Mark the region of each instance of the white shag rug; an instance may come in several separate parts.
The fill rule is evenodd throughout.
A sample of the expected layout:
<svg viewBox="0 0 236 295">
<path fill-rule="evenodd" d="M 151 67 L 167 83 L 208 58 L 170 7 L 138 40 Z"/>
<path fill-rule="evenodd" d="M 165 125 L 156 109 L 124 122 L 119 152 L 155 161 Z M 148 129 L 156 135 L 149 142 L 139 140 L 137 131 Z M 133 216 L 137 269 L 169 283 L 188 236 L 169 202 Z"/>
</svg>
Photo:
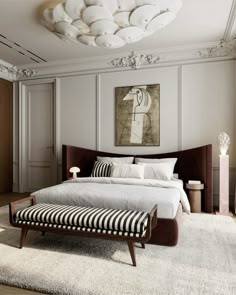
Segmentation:
<svg viewBox="0 0 236 295">
<path fill-rule="evenodd" d="M 201 214 L 184 215 L 178 245 L 174 247 L 168 247 L 152 245 L 146 245 L 146 249 L 141 249 L 137 244 L 136 251 L 137 267 L 132 266 L 127 244 L 123 242 L 84 238 L 73 236 L 47 233 L 44 237 L 38 232 L 29 232 L 25 245 L 21 250 L 17 248 L 20 236 L 20 230 L 11 227 L 8 223 L 8 208 L 3 206 L 0 210 L 0 283 L 39 291 L 48 294 L 99 295 L 236 295 L 236 224 L 231 217 L 215 215 Z"/>
</svg>

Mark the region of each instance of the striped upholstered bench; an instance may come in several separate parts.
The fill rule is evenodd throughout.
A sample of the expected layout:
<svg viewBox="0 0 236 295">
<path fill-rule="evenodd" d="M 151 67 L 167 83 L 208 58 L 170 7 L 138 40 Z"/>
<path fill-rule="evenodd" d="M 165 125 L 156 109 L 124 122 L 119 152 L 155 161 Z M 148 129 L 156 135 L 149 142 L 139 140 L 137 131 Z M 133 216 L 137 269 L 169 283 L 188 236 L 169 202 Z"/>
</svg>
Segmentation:
<svg viewBox="0 0 236 295">
<path fill-rule="evenodd" d="M 120 240 L 126 240 L 128 244 L 131 257 L 134 266 L 136 266 L 136 261 L 134 247 L 134 242 L 140 242 L 144 249 L 144 243 L 148 241 L 151 237 L 151 232 L 157 223 L 157 209 L 156 205 L 149 213 L 137 211 L 86 207 L 70 206 L 66 205 L 44 204 L 42 203 L 36 204 L 35 197 L 32 196 L 21 200 L 10 203 L 10 221 L 13 226 L 22 228 L 20 242 L 20 247 L 22 249 L 28 230 L 36 230 L 44 232 L 57 232 L 75 234 L 90 237 L 113 239 Z M 30 201 L 30 206 L 16 211 L 16 204 L 20 203 Z"/>
</svg>

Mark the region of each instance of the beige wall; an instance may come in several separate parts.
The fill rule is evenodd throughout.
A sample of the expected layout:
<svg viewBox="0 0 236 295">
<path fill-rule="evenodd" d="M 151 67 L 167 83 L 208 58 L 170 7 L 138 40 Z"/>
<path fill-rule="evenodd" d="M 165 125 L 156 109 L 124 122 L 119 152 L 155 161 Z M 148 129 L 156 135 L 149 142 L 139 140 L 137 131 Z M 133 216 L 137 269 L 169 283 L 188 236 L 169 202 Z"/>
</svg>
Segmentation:
<svg viewBox="0 0 236 295">
<path fill-rule="evenodd" d="M 235 86 L 236 78 L 236 71 L 235 62 L 220 62 L 216 63 L 209 63 L 184 66 L 182 78 L 183 82 L 182 92 L 183 96 L 183 148 L 190 148 L 208 142 L 213 144 L 213 165 L 218 167 L 218 157 L 219 151 L 217 141 L 217 137 L 220 132 L 224 131 L 228 133 L 231 139 L 231 144 L 229 149 L 230 161 L 230 167 L 236 167 L 236 122 L 235 118 L 236 102 L 236 90 Z"/>
<path fill-rule="evenodd" d="M 69 144 L 82 146 L 88 148 L 97 148 L 105 151 L 125 153 L 158 153 L 184 149 L 204 145 L 209 143 L 213 145 L 213 154 L 214 196 L 218 195 L 218 153 L 217 136 L 221 131 L 225 131 L 231 136 L 231 145 L 229 150 L 230 160 L 230 191 L 232 200 L 236 176 L 236 130 L 235 113 L 236 90 L 235 86 L 236 76 L 235 61 L 225 61 L 223 62 L 216 62 L 177 66 L 163 67 L 135 71 L 120 71 L 94 75 L 90 75 L 61 78 L 61 142 Z M 160 114 L 161 118 L 160 127 L 161 138 L 159 147 L 118 147 L 114 145 L 114 88 L 120 86 L 154 84 L 152 83 L 160 83 Z M 214 201 L 217 203 L 217 196 Z"/>
<path fill-rule="evenodd" d="M 182 86 L 183 104 L 183 148 L 189 148 L 209 142 L 213 145 L 213 185 L 214 203 L 218 204 L 219 151 L 217 141 L 217 137 L 220 132 L 224 131 L 228 133 L 231 139 L 231 144 L 228 151 L 230 164 L 230 200 L 233 205 L 236 180 L 236 93 L 236 72 L 235 61 L 230 62 L 205 63 L 203 64 L 187 65 L 183 67 L 183 71 L 182 78 L 183 82 Z"/>
<path fill-rule="evenodd" d="M 60 82 L 60 131 L 61 143 L 80 146 L 87 148 L 124 153 L 158 153 L 179 150 L 207 144 L 213 144 L 213 153 L 214 193 L 217 197 L 218 189 L 218 155 L 217 136 L 221 131 L 225 131 L 230 135 L 232 143 L 229 150 L 230 160 L 230 194 L 233 199 L 236 176 L 236 124 L 235 120 L 236 106 L 236 65 L 235 61 L 218 61 L 205 63 L 160 67 L 128 71 L 116 70 L 112 72 L 68 76 L 59 78 Z M 160 147 L 114 147 L 114 88 L 120 86 L 153 84 L 160 83 L 160 135 Z"/>
<path fill-rule="evenodd" d="M 84 76 L 70 77 L 60 79 L 60 127 L 61 133 L 60 135 L 62 144 L 67 144 L 77 146 L 82 146 L 86 148 L 96 149 L 96 75 L 84 75 Z"/>
<path fill-rule="evenodd" d="M 178 67 L 169 67 L 167 68 L 161 68 L 145 70 L 111 73 L 104 74 L 100 75 L 100 89 L 98 98 L 99 100 L 99 140 L 98 145 L 100 150 L 113 151 L 120 153 L 156 153 L 177 150 L 179 149 L 179 140 L 180 136 L 179 131 L 179 121 L 178 102 L 179 98 L 178 91 Z M 147 84 L 160 84 L 160 146 L 144 147 L 122 147 L 114 146 L 114 136 L 115 122 L 114 118 L 115 106 L 114 91 L 115 87 L 121 86 L 144 85 Z"/>
</svg>

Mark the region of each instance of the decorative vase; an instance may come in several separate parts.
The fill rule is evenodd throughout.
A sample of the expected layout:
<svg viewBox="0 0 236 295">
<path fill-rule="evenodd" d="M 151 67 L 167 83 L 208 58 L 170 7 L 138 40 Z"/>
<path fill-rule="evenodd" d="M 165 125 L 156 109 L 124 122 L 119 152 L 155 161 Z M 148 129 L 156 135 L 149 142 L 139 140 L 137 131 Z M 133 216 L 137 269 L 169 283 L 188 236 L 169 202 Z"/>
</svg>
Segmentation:
<svg viewBox="0 0 236 295">
<path fill-rule="evenodd" d="M 230 139 L 229 135 L 225 132 L 221 132 L 218 137 L 219 147 L 221 156 L 222 155 L 227 155 L 227 151 L 229 147 L 230 143 Z"/>
</svg>

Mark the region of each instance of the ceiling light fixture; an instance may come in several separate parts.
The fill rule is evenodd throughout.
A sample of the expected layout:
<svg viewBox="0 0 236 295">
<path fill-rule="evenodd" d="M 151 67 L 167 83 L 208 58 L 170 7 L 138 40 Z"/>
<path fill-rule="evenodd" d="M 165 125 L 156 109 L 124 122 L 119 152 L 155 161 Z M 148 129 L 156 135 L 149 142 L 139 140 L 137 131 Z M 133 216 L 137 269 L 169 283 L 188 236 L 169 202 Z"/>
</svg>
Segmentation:
<svg viewBox="0 0 236 295">
<path fill-rule="evenodd" d="M 45 26 L 63 40 L 70 40 L 92 46 L 97 46 L 105 48 L 118 48 L 128 44 L 133 43 L 153 34 L 158 30 L 166 26 L 175 19 L 176 15 L 182 6 L 182 0 L 65 0 L 54 7 L 46 8 L 43 12 L 43 16 L 42 21 Z"/>
</svg>

